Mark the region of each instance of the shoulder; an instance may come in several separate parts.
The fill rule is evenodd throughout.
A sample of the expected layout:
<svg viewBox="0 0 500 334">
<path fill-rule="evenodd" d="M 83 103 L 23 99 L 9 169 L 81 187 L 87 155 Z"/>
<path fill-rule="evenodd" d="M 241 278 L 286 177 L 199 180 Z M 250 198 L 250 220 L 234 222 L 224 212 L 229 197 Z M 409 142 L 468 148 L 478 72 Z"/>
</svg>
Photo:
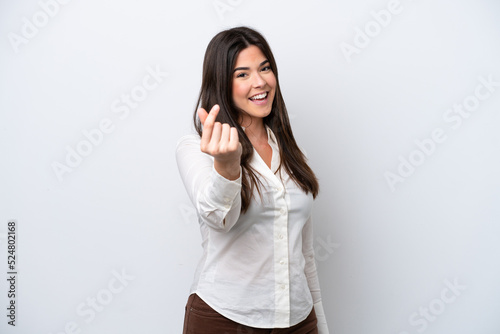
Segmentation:
<svg viewBox="0 0 500 334">
<path fill-rule="evenodd" d="M 175 154 L 177 161 L 186 159 L 190 160 L 198 156 L 204 156 L 205 154 L 201 152 L 200 147 L 201 140 L 200 136 L 196 133 L 197 134 L 190 134 L 180 137 L 177 141 L 175 150 Z"/>
<path fill-rule="evenodd" d="M 201 139 L 199 135 L 195 133 L 191 134 L 188 134 L 181 137 L 177 140 L 176 147 L 176 151 L 183 148 L 195 145 L 200 145 Z"/>
</svg>

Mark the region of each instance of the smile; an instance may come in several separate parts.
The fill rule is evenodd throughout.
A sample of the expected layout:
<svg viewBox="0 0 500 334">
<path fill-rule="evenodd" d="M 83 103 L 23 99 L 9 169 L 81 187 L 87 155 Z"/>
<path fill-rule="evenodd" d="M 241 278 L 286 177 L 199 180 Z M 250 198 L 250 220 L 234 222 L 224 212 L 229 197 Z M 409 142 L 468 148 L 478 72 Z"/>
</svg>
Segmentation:
<svg viewBox="0 0 500 334">
<path fill-rule="evenodd" d="M 249 99 L 253 101 L 259 100 L 263 100 L 268 97 L 268 92 L 263 92 L 265 93 L 261 93 L 257 95 L 255 95 L 249 98 Z"/>
</svg>

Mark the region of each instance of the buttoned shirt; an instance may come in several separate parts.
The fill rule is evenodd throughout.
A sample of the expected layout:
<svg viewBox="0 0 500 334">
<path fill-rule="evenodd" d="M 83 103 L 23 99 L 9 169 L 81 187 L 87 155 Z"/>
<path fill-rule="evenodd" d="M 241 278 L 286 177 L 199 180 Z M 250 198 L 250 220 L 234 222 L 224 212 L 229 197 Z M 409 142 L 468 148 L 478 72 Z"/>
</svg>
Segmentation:
<svg viewBox="0 0 500 334">
<path fill-rule="evenodd" d="M 279 145 L 273 132 L 266 124 L 269 145 L 272 149 L 271 168 L 266 164 L 255 149 L 249 164 L 257 171 L 256 175 L 262 182 L 261 189 L 262 199 L 256 189 L 247 211 L 241 214 L 241 191 L 242 167 L 238 180 L 228 180 L 216 171 L 213 157 L 200 151 L 200 135 L 193 134 L 182 137 L 177 143 L 176 156 L 179 171 L 189 197 L 196 210 L 202 238 L 203 254 L 198 264 L 190 291 L 199 295 L 206 303 L 223 316 L 243 325 L 259 328 L 284 328 L 293 326 L 306 318 L 314 305 L 319 324 L 320 334 L 328 333 L 321 301 L 320 290 L 314 257 L 312 216 L 313 196 L 299 188 L 281 167 L 278 171 L 280 160 Z"/>
</svg>

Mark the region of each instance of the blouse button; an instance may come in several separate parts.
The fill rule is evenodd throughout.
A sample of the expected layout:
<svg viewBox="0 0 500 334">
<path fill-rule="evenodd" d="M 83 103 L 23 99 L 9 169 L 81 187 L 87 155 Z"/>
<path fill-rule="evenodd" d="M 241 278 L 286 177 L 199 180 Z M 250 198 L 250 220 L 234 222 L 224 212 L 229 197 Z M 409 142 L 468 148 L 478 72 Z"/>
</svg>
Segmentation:
<svg viewBox="0 0 500 334">
<path fill-rule="evenodd" d="M 286 210 L 283 208 L 281 208 L 280 211 L 281 214 L 285 214 Z"/>
</svg>

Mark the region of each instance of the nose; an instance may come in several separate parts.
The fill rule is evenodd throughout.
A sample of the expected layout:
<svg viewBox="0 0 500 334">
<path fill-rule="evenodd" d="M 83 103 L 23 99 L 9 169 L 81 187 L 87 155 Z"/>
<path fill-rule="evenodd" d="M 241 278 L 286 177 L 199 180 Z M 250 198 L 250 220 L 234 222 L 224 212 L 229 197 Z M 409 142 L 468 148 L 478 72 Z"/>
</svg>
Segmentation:
<svg viewBox="0 0 500 334">
<path fill-rule="evenodd" d="M 256 73 L 254 77 L 253 83 L 253 87 L 262 87 L 266 85 L 266 81 L 264 79 L 261 75 L 260 73 Z"/>
</svg>

